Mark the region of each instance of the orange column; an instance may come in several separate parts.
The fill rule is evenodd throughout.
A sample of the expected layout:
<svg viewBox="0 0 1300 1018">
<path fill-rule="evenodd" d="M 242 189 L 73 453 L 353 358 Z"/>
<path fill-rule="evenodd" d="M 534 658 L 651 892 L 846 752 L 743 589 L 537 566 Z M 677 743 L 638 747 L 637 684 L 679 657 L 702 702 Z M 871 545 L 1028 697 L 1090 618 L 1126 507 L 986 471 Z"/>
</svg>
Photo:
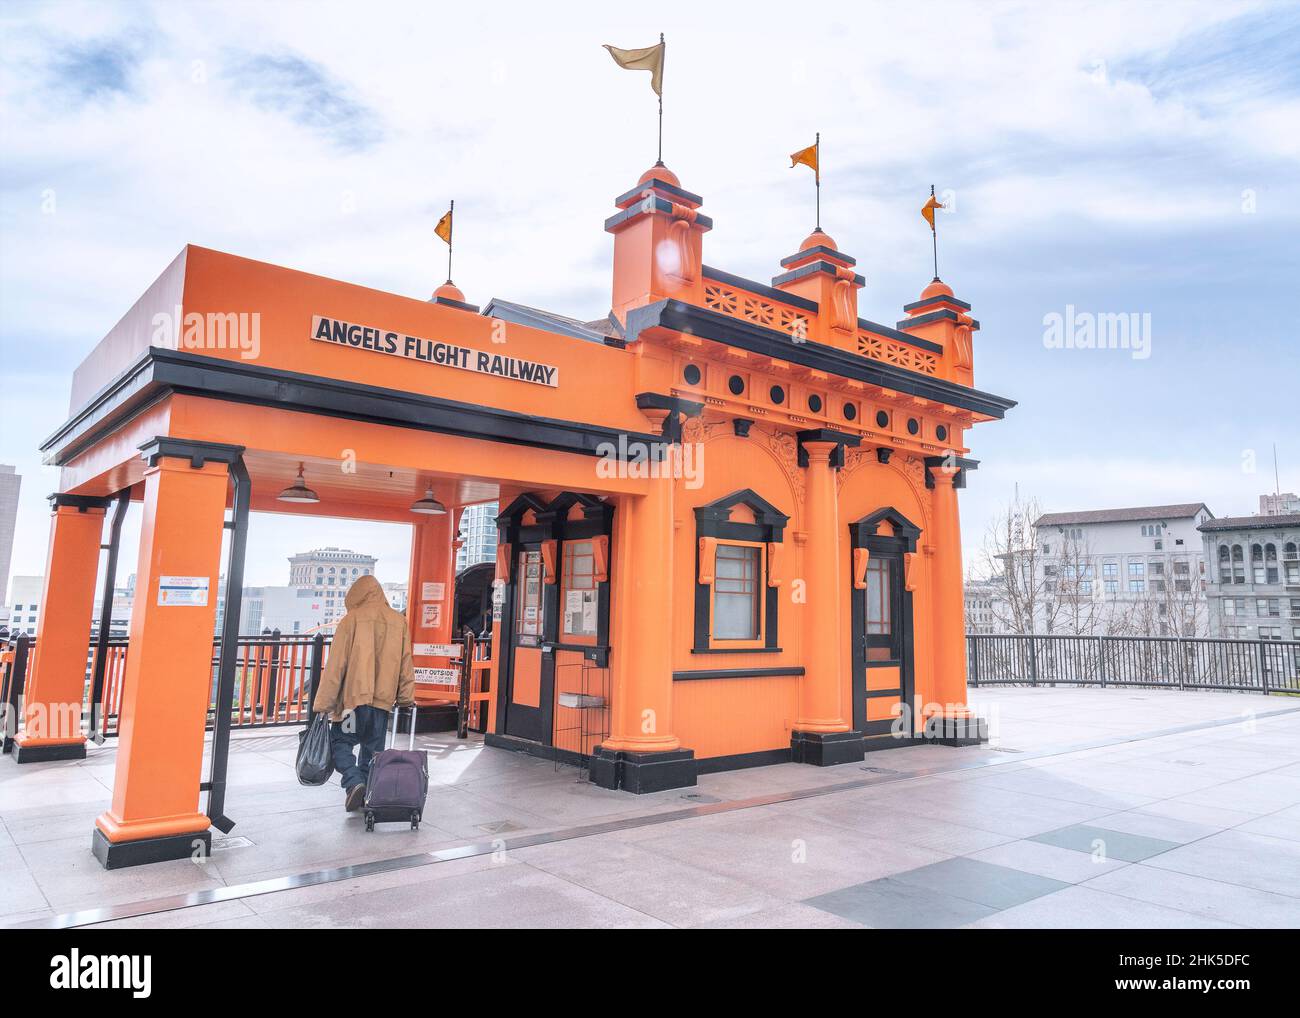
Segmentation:
<svg viewBox="0 0 1300 1018">
<path fill-rule="evenodd" d="M 27 687 L 24 711 L 24 733 L 15 740 L 14 761 L 20 763 L 84 758 L 86 754 L 82 718 L 95 588 L 105 509 L 75 496 L 55 495 L 41 614 L 37 633 L 35 669 Z"/>
<path fill-rule="evenodd" d="M 860 760 L 865 756 L 861 733 L 853 732 L 843 710 L 848 676 L 841 644 L 839 605 L 849 592 L 840 561 L 840 530 L 837 499 L 836 470 L 831 461 L 839 443 L 830 440 L 803 440 L 800 447 L 807 456 L 804 528 L 808 536 L 804 547 L 803 568 L 807 600 L 804 609 L 804 673 L 800 688 L 800 713 L 792 732 L 793 760 L 822 766 Z"/>
<path fill-rule="evenodd" d="M 611 732 L 593 756 L 590 780 L 605 787 L 642 792 L 695 785 L 696 773 L 693 750 L 683 749 L 673 732 L 672 703 L 673 699 L 671 625 L 673 595 L 672 544 L 674 536 L 674 480 L 670 475 L 648 479 L 645 495 L 624 497 L 615 514 L 615 553 L 611 576 L 612 685 L 610 718 Z"/>
<path fill-rule="evenodd" d="M 119 742 L 111 807 L 96 820 L 93 849 L 106 868 L 204 854 L 210 845 L 209 818 L 198 810 L 205 728 L 213 681 L 212 654 L 228 480 L 226 465 L 214 461 L 195 468 L 188 459 L 163 455 L 146 472 L 136 591 L 119 722 Z M 206 580 L 206 597 L 196 592 Z"/>
<path fill-rule="evenodd" d="M 934 687 L 935 703 L 926 707 L 931 717 L 927 725 L 927 737 L 961 743 L 983 741 L 986 737 L 982 721 L 974 717 L 967 705 L 966 646 L 964 625 L 963 578 L 959 512 L 955 485 L 956 471 L 939 467 L 931 470 L 933 481 L 933 547 L 934 658 L 935 662 Z"/>
<path fill-rule="evenodd" d="M 446 515 L 426 517 L 413 527 L 410 581 L 408 585 L 408 619 L 414 644 L 448 644 L 453 637 L 452 628 L 454 573 L 454 540 L 457 530 L 455 518 L 460 514 L 451 509 Z M 436 686 L 421 684 L 416 689 L 416 703 L 422 706 L 454 698 L 458 695 L 456 686 Z M 448 658 L 416 655 L 414 661 L 416 668 L 449 667 Z"/>
</svg>

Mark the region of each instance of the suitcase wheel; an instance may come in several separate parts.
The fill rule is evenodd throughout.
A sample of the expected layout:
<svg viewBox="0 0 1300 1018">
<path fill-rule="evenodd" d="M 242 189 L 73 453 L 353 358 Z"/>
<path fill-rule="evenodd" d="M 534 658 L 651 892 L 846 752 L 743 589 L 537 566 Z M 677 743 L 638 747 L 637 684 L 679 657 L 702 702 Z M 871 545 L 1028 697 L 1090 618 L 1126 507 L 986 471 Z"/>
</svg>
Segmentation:
<svg viewBox="0 0 1300 1018">
<path fill-rule="evenodd" d="M 375 819 L 373 813 L 367 812 L 365 818 L 365 830 L 369 832 L 373 832 L 375 828 Z"/>
</svg>

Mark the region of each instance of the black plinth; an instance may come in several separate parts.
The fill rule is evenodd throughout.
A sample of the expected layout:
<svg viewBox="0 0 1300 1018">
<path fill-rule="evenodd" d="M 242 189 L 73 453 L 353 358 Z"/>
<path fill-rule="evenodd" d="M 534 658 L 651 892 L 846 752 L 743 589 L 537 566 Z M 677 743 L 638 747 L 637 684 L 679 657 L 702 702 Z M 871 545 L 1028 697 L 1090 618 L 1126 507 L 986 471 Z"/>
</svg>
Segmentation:
<svg viewBox="0 0 1300 1018">
<path fill-rule="evenodd" d="M 828 766 L 862 761 L 866 757 L 862 732 L 853 731 L 826 733 L 794 730 L 791 734 L 791 751 L 793 761 L 818 766 Z"/>
<path fill-rule="evenodd" d="M 613 750 L 600 746 L 593 752 L 590 764 L 590 781 L 601 787 L 641 794 L 696 785 L 698 769 L 693 751 L 682 749 L 670 751 L 645 753 Z"/>
<path fill-rule="evenodd" d="M 211 851 L 211 831 L 119 842 L 112 842 L 96 827 L 92 839 L 92 852 L 105 869 L 115 869 L 179 859 L 207 857 Z"/>
<path fill-rule="evenodd" d="M 14 762 L 20 764 L 56 761 L 81 760 L 87 757 L 85 741 L 69 743 L 24 745 L 16 740 L 13 745 L 12 755 Z"/>
</svg>

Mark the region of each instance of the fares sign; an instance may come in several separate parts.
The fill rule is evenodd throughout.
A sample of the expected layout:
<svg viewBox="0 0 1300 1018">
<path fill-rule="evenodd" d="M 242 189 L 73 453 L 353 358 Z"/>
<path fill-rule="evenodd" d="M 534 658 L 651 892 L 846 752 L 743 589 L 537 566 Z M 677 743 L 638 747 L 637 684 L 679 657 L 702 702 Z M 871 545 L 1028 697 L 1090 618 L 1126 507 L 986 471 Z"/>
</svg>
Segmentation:
<svg viewBox="0 0 1300 1018">
<path fill-rule="evenodd" d="M 405 334 L 317 315 L 312 318 L 311 338 L 318 341 L 521 381 L 558 388 L 558 367 Z"/>
</svg>

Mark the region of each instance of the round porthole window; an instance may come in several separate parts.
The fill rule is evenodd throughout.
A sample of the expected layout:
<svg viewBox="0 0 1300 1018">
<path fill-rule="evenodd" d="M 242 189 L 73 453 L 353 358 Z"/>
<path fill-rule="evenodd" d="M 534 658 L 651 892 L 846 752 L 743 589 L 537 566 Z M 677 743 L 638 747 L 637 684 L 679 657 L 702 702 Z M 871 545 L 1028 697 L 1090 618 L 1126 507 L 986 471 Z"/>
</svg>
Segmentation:
<svg viewBox="0 0 1300 1018">
<path fill-rule="evenodd" d="M 690 385 L 696 385 L 700 382 L 702 375 L 700 368 L 696 365 L 692 364 L 688 364 L 683 371 L 683 376 L 686 383 Z"/>
<path fill-rule="evenodd" d="M 946 441 L 948 437 L 948 428 L 944 425 L 939 425 L 936 429 L 936 436 L 939 441 Z"/>
<path fill-rule="evenodd" d="M 918 434 L 920 427 L 919 422 L 914 418 L 910 418 L 907 423 L 907 430 L 909 434 L 914 435 Z"/>
<path fill-rule="evenodd" d="M 807 401 L 809 410 L 814 413 L 821 413 L 823 406 L 822 398 L 818 395 L 814 394 L 809 396 Z"/>
<path fill-rule="evenodd" d="M 775 385 L 770 388 L 769 394 L 771 402 L 778 405 L 783 403 L 785 399 L 785 391 L 780 385 Z"/>
<path fill-rule="evenodd" d="M 851 403 L 845 403 L 843 411 L 843 415 L 845 419 L 851 421 L 856 418 L 857 411 L 855 405 Z"/>
<path fill-rule="evenodd" d="M 889 414 L 885 411 L 881 410 L 877 412 L 875 419 L 877 427 L 884 428 L 889 427 Z"/>
<path fill-rule="evenodd" d="M 745 383 L 743 378 L 738 375 L 731 375 L 728 381 L 728 388 L 733 395 L 739 395 L 743 393 L 745 389 Z"/>
</svg>

